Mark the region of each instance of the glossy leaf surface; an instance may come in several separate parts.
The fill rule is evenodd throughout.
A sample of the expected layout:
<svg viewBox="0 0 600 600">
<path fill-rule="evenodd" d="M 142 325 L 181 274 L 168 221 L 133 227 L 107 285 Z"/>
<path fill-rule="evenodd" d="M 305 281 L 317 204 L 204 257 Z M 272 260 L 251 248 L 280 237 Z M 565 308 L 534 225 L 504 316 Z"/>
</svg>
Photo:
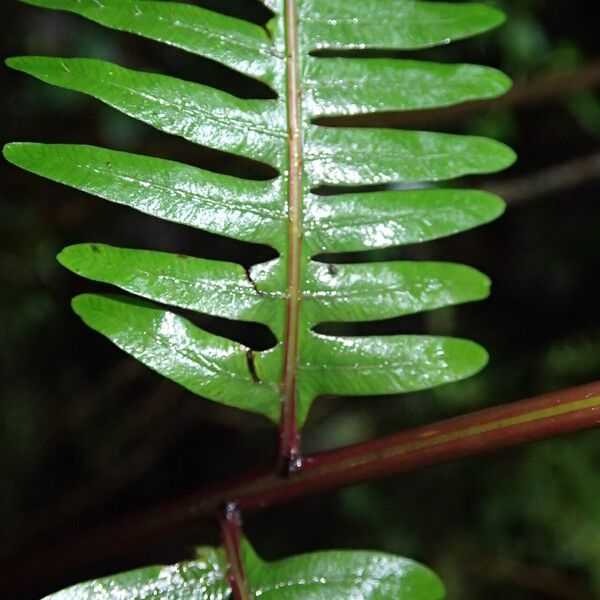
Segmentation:
<svg viewBox="0 0 600 600">
<path fill-rule="evenodd" d="M 321 395 L 363 396 L 413 392 L 466 378 L 476 373 L 487 364 L 488 357 L 486 352 L 481 346 L 469 341 L 446 337 L 402 335 L 346 337 L 333 337 L 309 332 L 302 337 L 302 347 L 299 363 L 298 418 L 303 423 L 313 399 Z M 261 377 L 268 381 L 277 382 L 281 377 L 281 353 L 277 349 L 263 354 L 264 360 L 261 364 Z"/>
<path fill-rule="evenodd" d="M 242 558 L 250 592 L 253 598 L 263 598 L 267 600 L 318 600 L 325 598 L 338 600 L 354 598 L 363 600 L 441 600 L 444 595 L 443 584 L 429 569 L 413 561 L 388 554 L 363 551 L 329 551 L 297 556 L 270 563 L 261 560 L 246 541 L 242 541 Z M 89 600 L 101 598 L 108 600 L 148 600 L 152 598 L 167 598 L 171 600 L 224 600 L 229 597 L 229 587 L 225 582 L 227 566 L 223 551 L 207 548 L 199 549 L 196 560 L 167 567 L 150 567 L 77 585 L 47 597 L 46 600 Z"/>
<path fill-rule="evenodd" d="M 238 264 L 159 252 L 118 248 L 100 244 L 83 244 L 66 248 L 58 257 L 61 264 L 78 274 L 90 279 L 112 284 L 140 296 L 162 303 L 226 318 L 255 321 L 273 326 L 273 318 L 279 314 L 284 297 L 278 290 L 277 278 L 270 284 L 271 274 L 282 270 L 278 260 L 258 266 L 248 273 Z M 308 267 L 308 282 L 303 294 L 307 321 L 313 325 L 323 321 L 364 321 L 396 317 L 486 297 L 489 292 L 489 279 L 472 268 L 449 263 L 400 262 L 334 265 L 311 261 Z"/>
<path fill-rule="evenodd" d="M 207 57 L 245 74 L 270 81 L 273 75 L 275 61 L 278 57 L 265 30 L 259 26 L 186 3 L 161 1 L 111 0 L 22 0 L 27 3 L 35 6 L 68 11 L 82 16 L 108 27 L 139 35 L 183 49 L 192 53 Z"/>
<path fill-rule="evenodd" d="M 76 297 L 73 301 L 73 308 L 87 325 L 103 334 L 119 347 L 146 365 L 197 394 L 212 398 L 224 404 L 257 412 L 277 421 L 278 415 L 278 391 L 276 383 L 254 380 L 249 364 L 251 357 L 250 350 L 238 343 L 206 332 L 180 316 L 145 303 L 125 298 L 89 294 Z"/>
<path fill-rule="evenodd" d="M 276 101 L 242 100 L 219 90 L 202 85 L 162 75 L 134 71 L 103 61 L 91 59 L 69 59 L 45 57 L 19 57 L 6 60 L 8 66 L 36 77 L 47 83 L 91 95 L 107 104 L 164 132 L 180 136 L 189 141 L 201 144 L 217 150 L 226 151 L 278 166 L 285 148 L 285 121 L 281 112 L 276 110 Z"/>
<path fill-rule="evenodd" d="M 327 265 L 323 263 L 310 262 L 307 269 L 307 284 L 303 292 L 303 301 L 308 323 L 312 325 L 325 321 L 367 321 L 397 317 L 484 298 L 488 296 L 490 283 L 488 278 L 471 268 L 447 263 L 417 262 L 390 262 L 355 264 Z"/>
<path fill-rule="evenodd" d="M 278 249 L 285 243 L 286 208 L 279 202 L 280 188 L 277 182 L 256 182 L 214 173 L 176 162 L 84 145 L 20 143 L 5 145 L 4 156 L 10 161 L 29 171 L 119 204 L 125 205 L 158 218 L 243 240 L 269 244 Z"/>
<path fill-rule="evenodd" d="M 496 96 L 507 90 L 511 81 L 496 70 L 480 66 L 368 57 L 359 51 L 369 48 L 404 50 L 428 47 L 475 35 L 500 24 L 504 16 L 494 8 L 476 3 L 452 3 L 411 0 L 264 0 L 274 14 L 266 28 L 212 11 L 180 3 L 133 0 L 25 0 L 32 5 L 69 11 L 111 28 L 134 33 L 212 59 L 271 86 L 275 100 L 242 99 L 199 83 L 129 69 L 100 60 L 77 58 L 21 57 L 8 60 L 9 65 L 42 81 L 91 96 L 156 129 L 194 143 L 268 164 L 279 173 L 271 181 L 256 181 L 211 172 L 172 161 L 89 146 L 19 143 L 5 147 L 6 159 L 34 173 L 157 217 L 239 240 L 268 245 L 280 255 L 274 260 L 245 269 L 237 264 L 94 244 L 68 247 L 58 259 L 73 272 L 139 296 L 144 302 L 100 296 L 80 296 L 73 305 L 85 322 L 150 367 L 202 396 L 278 420 L 283 408 L 297 404 L 298 425 L 302 424 L 315 397 L 324 394 L 359 395 L 397 393 L 422 389 L 469 376 L 485 364 L 486 352 L 471 342 L 431 336 L 324 337 L 313 330 L 319 323 L 370 321 L 393 318 L 484 298 L 489 292 L 488 278 L 472 269 L 448 263 L 395 262 L 336 264 L 335 253 L 362 251 L 433 240 L 486 223 L 503 212 L 502 200 L 481 191 L 433 188 L 432 183 L 500 170 L 514 162 L 514 153 L 503 144 L 484 138 L 423 131 L 321 126 L 313 122 L 317 117 L 432 108 Z M 146 301 L 230 319 L 260 323 L 271 328 L 278 344 L 266 352 L 253 352 L 236 342 L 205 332 L 185 319 Z M 361 185 L 414 184 L 421 189 L 372 192 Z M 353 51 L 353 55 L 323 56 L 318 50 Z M 321 185 L 334 186 L 333 195 L 320 195 Z"/>
<path fill-rule="evenodd" d="M 257 556 L 247 542 L 242 541 L 242 556 L 250 590 L 254 597 L 269 600 L 300 600 L 343 599 L 396 600 L 404 598 L 408 600 L 441 600 L 445 593 L 443 585 L 433 572 L 413 561 L 388 554 L 362 551 L 336 551 L 320 552 L 292 557 L 276 562 L 266 563 Z"/>
<path fill-rule="evenodd" d="M 474 99 L 492 98 L 505 93 L 511 84 L 510 79 L 500 72 L 492 69 L 475 65 L 451 65 L 395 59 L 363 58 L 315 58 L 307 60 L 307 73 L 304 83 L 307 107 L 312 117 L 347 115 L 392 111 L 413 110 L 442 107 Z"/>
<path fill-rule="evenodd" d="M 435 182 L 456 178 L 464 175 L 489 173 L 505 168 L 514 162 L 515 154 L 501 143 L 485 138 L 432 132 L 404 131 L 389 129 L 361 129 L 316 127 L 309 130 L 306 135 L 307 149 L 305 154 L 307 163 L 307 175 L 312 186 L 325 185 L 351 185 L 411 182 Z"/>
<path fill-rule="evenodd" d="M 283 294 L 260 293 L 242 266 L 238 264 L 159 252 L 118 248 L 100 244 L 82 244 L 64 249 L 58 256 L 59 262 L 74 272 L 89 279 L 111 284 L 137 295 L 161 303 L 225 318 L 260 322 L 271 327 L 282 336 Z M 274 323 L 279 317 L 280 323 Z"/>
<path fill-rule="evenodd" d="M 378 0 L 333 0 L 326 2 L 319 0 L 300 0 L 305 23 L 302 39 L 305 45 L 312 50 L 377 48 L 405 50 L 429 47 L 472 36 L 497 26 L 504 21 L 504 14 L 491 7 L 476 3 L 452 3 L 409 0 L 386 2 Z M 283 0 L 277 0 L 280 6 Z"/>
<path fill-rule="evenodd" d="M 230 588 L 225 579 L 227 566 L 223 553 L 220 549 L 202 548 L 198 550 L 196 560 L 169 566 L 152 566 L 79 584 L 46 597 L 46 600 L 127 600 L 147 600 L 161 598 L 172 600 L 227 600 L 230 596 Z"/>
<path fill-rule="evenodd" d="M 313 254 L 328 252 L 349 252 L 425 242 L 465 231 L 493 220 L 503 213 L 505 206 L 501 199 L 486 192 L 467 190 L 422 189 L 418 190 L 351 193 L 320 197 L 308 196 L 305 207 L 305 232 L 307 252 Z"/>
</svg>

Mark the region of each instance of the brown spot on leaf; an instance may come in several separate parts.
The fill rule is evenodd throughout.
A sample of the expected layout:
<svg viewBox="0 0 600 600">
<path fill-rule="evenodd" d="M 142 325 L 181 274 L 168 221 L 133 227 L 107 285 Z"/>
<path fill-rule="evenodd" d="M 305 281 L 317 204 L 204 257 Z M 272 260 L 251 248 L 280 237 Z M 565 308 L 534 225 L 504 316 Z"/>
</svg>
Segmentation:
<svg viewBox="0 0 600 600">
<path fill-rule="evenodd" d="M 247 366 L 249 371 L 252 378 L 255 383 L 259 383 L 260 380 L 256 371 L 255 357 L 253 350 L 249 349 L 246 352 L 246 356 Z"/>
</svg>

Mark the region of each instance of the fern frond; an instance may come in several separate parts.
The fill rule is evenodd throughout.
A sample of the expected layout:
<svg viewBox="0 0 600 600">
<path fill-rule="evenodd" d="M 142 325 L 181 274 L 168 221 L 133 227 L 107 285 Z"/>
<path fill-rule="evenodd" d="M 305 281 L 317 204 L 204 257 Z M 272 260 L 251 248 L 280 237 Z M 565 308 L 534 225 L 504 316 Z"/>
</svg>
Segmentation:
<svg viewBox="0 0 600 600">
<path fill-rule="evenodd" d="M 314 332 L 319 323 L 369 321 L 397 317 L 484 298 L 490 289 L 487 277 L 470 268 L 448 263 L 392 262 L 332 265 L 321 261 L 318 255 L 362 251 L 433 240 L 478 226 L 497 217 L 503 210 L 501 199 L 480 191 L 427 187 L 403 191 L 350 191 L 346 188 L 380 184 L 429 184 L 503 169 L 514 161 L 514 153 L 501 143 L 480 137 L 378 128 L 325 127 L 315 123 L 317 118 L 433 108 L 500 95 L 511 86 L 507 76 L 487 67 L 361 56 L 363 49 L 409 50 L 435 46 L 483 32 L 502 23 L 503 15 L 489 6 L 410 0 L 262 0 L 275 13 L 266 28 L 188 4 L 145 0 L 26 0 L 30 5 L 70 11 L 110 28 L 137 34 L 219 62 L 272 88 L 276 99 L 242 99 L 204 85 L 157 74 L 136 71 L 96 59 L 27 57 L 9 59 L 8 64 L 45 82 L 88 95 L 167 134 L 269 165 L 280 174 L 266 183 L 212 172 L 171 161 L 89 146 L 16 143 L 4 148 L 7 159 L 31 172 L 157 217 L 235 239 L 272 246 L 280 256 L 246 271 L 238 264 L 88 243 L 67 248 L 59 256 L 60 263 L 84 277 L 111 284 L 145 300 L 87 294 L 74 300 L 74 308 L 87 324 L 150 367 L 200 395 L 222 403 L 302 425 L 316 396 L 387 394 L 417 390 L 464 378 L 478 371 L 488 360 L 485 351 L 473 342 L 434 336 L 327 336 Z M 257 322 L 270 327 L 278 342 L 272 350 L 256 353 L 238 343 L 204 331 L 181 316 L 153 305 L 152 301 L 226 318 Z M 323 185 L 336 186 L 338 194 L 324 197 L 317 192 Z"/>
</svg>

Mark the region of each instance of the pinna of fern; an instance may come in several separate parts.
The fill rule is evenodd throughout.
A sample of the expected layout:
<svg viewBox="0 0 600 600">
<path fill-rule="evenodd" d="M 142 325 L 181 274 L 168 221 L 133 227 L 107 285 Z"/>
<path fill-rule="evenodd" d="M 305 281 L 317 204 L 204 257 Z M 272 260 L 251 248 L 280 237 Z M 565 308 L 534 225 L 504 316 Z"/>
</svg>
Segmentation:
<svg viewBox="0 0 600 600">
<path fill-rule="evenodd" d="M 73 308 L 86 323 L 149 367 L 205 398 L 264 415 L 281 426 L 281 458 L 300 464 L 299 432 L 316 397 L 324 395 L 381 395 L 415 391 L 466 378 L 485 366 L 487 352 L 472 341 L 430 335 L 331 336 L 315 332 L 317 324 L 383 320 L 484 298 L 489 292 L 489 278 L 470 267 L 449 263 L 412 261 L 335 263 L 335 255 L 424 242 L 464 231 L 492 220 L 503 212 L 502 200 L 483 191 L 421 186 L 504 169 L 514 161 L 514 152 L 499 142 L 479 137 L 420 131 L 318 125 L 318 118 L 434 108 L 504 94 L 511 82 L 495 69 L 467 64 L 443 64 L 399 58 L 373 58 L 366 50 L 410 51 L 435 46 L 481 33 L 500 24 L 504 17 L 498 10 L 476 3 L 451 3 L 414 0 L 262 0 L 274 15 L 265 27 L 184 3 L 147 0 L 24 0 L 30 5 L 73 12 L 110 28 L 137 34 L 216 61 L 271 88 L 274 99 L 241 99 L 216 88 L 159 74 L 136 71 L 97 59 L 19 56 L 8 60 L 8 65 L 50 84 L 86 94 L 161 131 L 196 144 L 263 163 L 277 170 L 278 176 L 266 182 L 212 172 L 176 162 L 90 146 L 66 144 L 12 143 L 3 150 L 8 161 L 37 174 L 156 217 L 238 240 L 271 246 L 279 256 L 247 270 L 236 263 L 89 243 L 68 247 L 59 256 L 60 263 L 81 276 L 116 286 L 139 297 L 88 294 L 74 298 Z M 153 302 L 224 318 L 261 323 L 270 328 L 278 342 L 273 348 L 259 352 L 204 330 Z M 372 191 L 372 186 L 406 184 L 403 190 Z M 319 193 L 325 185 L 336 193 Z"/>
</svg>

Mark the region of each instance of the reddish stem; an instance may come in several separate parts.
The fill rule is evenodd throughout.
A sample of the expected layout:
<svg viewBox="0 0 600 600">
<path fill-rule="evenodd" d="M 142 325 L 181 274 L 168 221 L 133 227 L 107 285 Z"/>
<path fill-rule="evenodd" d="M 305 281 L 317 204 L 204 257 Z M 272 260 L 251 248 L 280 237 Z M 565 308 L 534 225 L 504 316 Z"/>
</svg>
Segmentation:
<svg viewBox="0 0 600 600">
<path fill-rule="evenodd" d="M 262 509 L 301 497 L 363 481 L 437 464 L 506 447 L 549 438 L 600 425 L 600 382 L 591 384 L 469 414 L 345 448 L 307 457 L 303 469 L 289 478 L 282 478 L 270 469 L 249 475 L 240 480 L 144 511 L 44 548 L 28 551 L 23 560 L 0 566 L 6 575 L 0 583 L 0 590 L 13 591 L 21 586 L 31 585 L 50 573 L 64 573 L 85 565 L 96 564 L 147 543 L 184 532 L 213 516 L 220 506 L 234 498 L 240 510 Z M 31 570 L 30 564 L 44 565 L 43 570 Z"/>
<path fill-rule="evenodd" d="M 289 164 L 288 169 L 289 188 L 288 193 L 288 278 L 287 319 L 284 343 L 284 352 L 282 382 L 282 406 L 280 424 L 280 469 L 287 475 L 301 468 L 300 436 L 297 425 L 297 373 L 298 367 L 302 272 L 302 214 L 303 192 L 303 155 L 301 97 L 297 5 L 296 0 L 285 0 L 286 57 L 287 69 L 287 107 Z"/>
<path fill-rule="evenodd" d="M 235 503 L 227 503 L 219 514 L 219 522 L 220 526 L 222 543 L 226 554 L 228 565 L 228 580 L 234 596 L 234 600 L 252 600 L 252 596 L 249 590 L 245 574 L 241 552 L 242 526 L 241 513 Z"/>
</svg>

